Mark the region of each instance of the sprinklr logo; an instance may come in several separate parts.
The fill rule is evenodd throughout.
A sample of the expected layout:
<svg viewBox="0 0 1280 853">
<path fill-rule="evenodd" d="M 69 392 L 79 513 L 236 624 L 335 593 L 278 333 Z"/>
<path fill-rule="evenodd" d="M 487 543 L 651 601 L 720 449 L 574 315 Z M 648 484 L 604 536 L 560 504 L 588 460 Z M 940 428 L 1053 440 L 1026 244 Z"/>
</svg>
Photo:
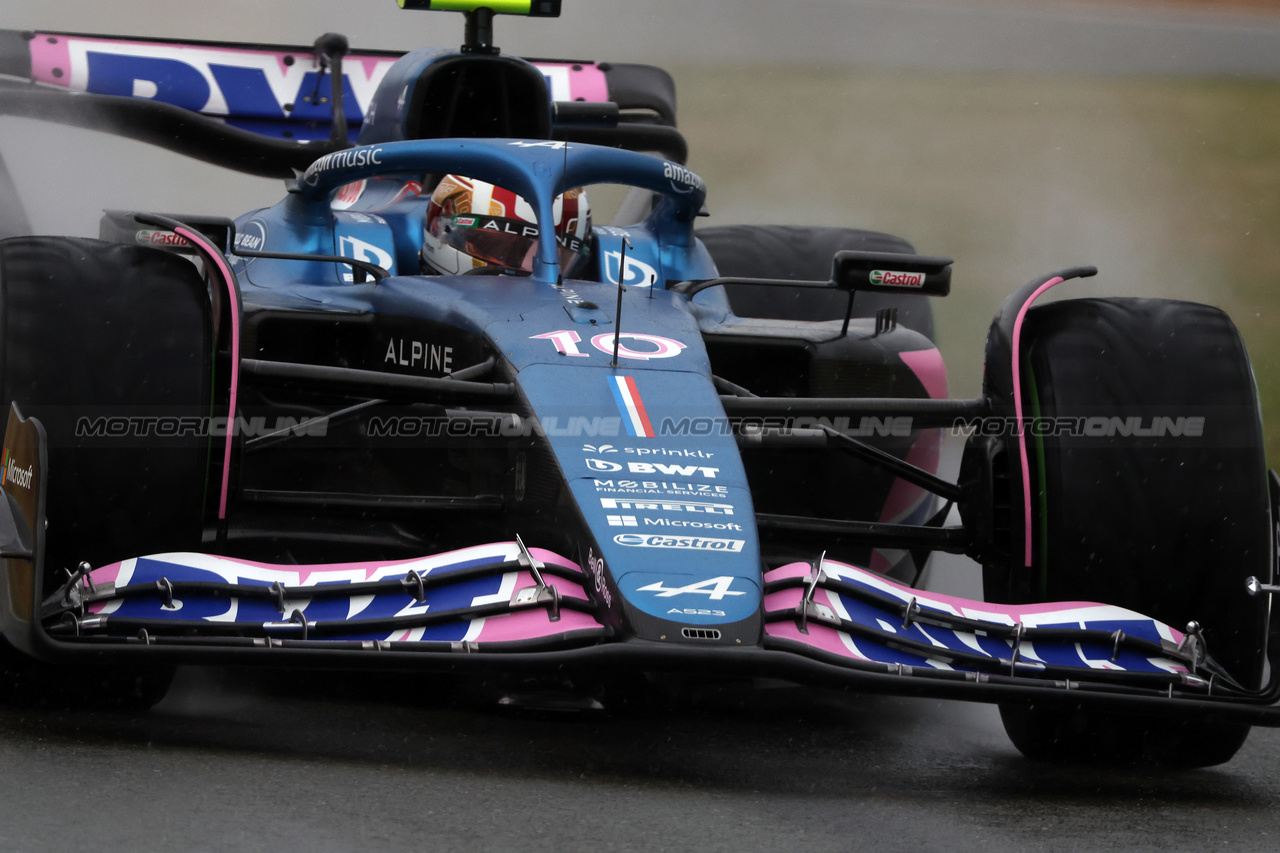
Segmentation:
<svg viewBox="0 0 1280 853">
<path fill-rule="evenodd" d="M 33 466 L 29 465 L 26 469 L 18 468 L 15 462 L 10 456 L 10 451 L 6 448 L 3 455 L 3 468 L 0 474 L 0 486 L 12 483 L 24 489 L 30 489 L 33 475 Z"/>
</svg>

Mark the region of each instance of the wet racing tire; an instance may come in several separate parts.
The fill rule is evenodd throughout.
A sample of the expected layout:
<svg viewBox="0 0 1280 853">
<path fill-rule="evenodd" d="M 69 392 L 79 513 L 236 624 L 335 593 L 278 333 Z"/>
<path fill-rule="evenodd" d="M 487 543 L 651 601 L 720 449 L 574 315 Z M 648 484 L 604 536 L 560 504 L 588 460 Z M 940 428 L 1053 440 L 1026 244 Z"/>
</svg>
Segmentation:
<svg viewBox="0 0 1280 853">
<path fill-rule="evenodd" d="M 1159 765 L 1184 768 L 1208 767 L 1228 762 L 1245 742 L 1250 730 L 1249 725 L 1194 719 L 1168 720 L 1100 714 L 1080 709 L 1039 706 L 1000 705 L 1000 714 L 1006 732 L 1017 749 L 1031 760 L 1063 764 L 1120 765 Z"/>
<path fill-rule="evenodd" d="M 86 560 L 95 566 L 141 553 L 192 547 L 199 544 L 209 441 L 199 436 L 164 440 L 145 417 L 210 415 L 212 328 L 207 290 L 194 265 L 179 256 L 155 249 L 82 239 L 37 237 L 0 241 L 0 397 L 6 410 L 16 400 L 24 415 L 41 419 L 49 439 L 48 549 L 46 568 L 55 573 Z M 130 426 L 117 442 L 110 440 L 121 424 Z"/>
<path fill-rule="evenodd" d="M 701 228 L 695 233 L 709 251 L 721 276 L 826 281 L 831 278 L 833 257 L 838 251 L 851 250 L 913 254 L 914 246 L 899 237 L 872 231 L 830 227 L 775 225 L 732 225 Z M 843 319 L 848 297 L 840 292 L 728 285 L 726 291 L 734 313 L 743 317 L 811 321 Z M 874 317 L 880 308 L 897 308 L 899 324 L 934 339 L 933 309 L 928 296 L 869 293 L 858 293 L 854 305 L 854 317 Z"/>
<path fill-rule="evenodd" d="M 9 706 L 21 708 L 62 709 L 67 708 L 130 713 L 145 711 L 161 701 L 167 693 L 175 674 L 172 666 L 64 666 L 38 661 L 15 649 L 0 636 L 0 701 Z"/>
<path fill-rule="evenodd" d="M 164 438 L 156 428 L 145 428 L 146 418 L 208 418 L 211 404 L 213 337 L 207 286 L 193 264 L 179 256 L 152 248 L 73 238 L 25 237 L 0 241 L 0 400 L 6 410 L 15 401 L 25 416 L 40 419 L 48 436 L 47 513 L 43 582 L 46 595 L 84 560 L 94 567 L 141 554 L 200 548 L 210 444 L 203 434 Z M 73 692 L 88 684 L 95 702 L 140 707 L 160 699 L 172 673 L 164 670 L 54 669 L 35 674 L 7 643 L 0 661 L 4 687 L 48 693 L 63 674 L 78 683 Z"/>
<path fill-rule="evenodd" d="M 1250 362 L 1235 326 L 1223 312 L 1206 305 L 1151 299 L 1082 299 L 1053 303 L 1028 310 L 1021 338 L 1024 415 L 1063 429 L 1026 431 L 1031 494 L 1031 567 L 1024 566 L 1021 468 L 1014 438 L 1009 440 L 1012 539 L 1006 572 L 988 573 L 987 599 L 1006 602 L 1095 601 L 1126 607 L 1182 630 L 1192 620 L 1200 624 L 1209 656 L 1242 688 L 1259 689 L 1264 670 L 1268 623 L 1267 603 L 1246 594 L 1247 577 L 1271 578 L 1272 529 L 1260 413 Z M 1153 762 L 1181 766 L 1207 766 L 1229 760 L 1246 738 L 1249 726 L 1195 718 L 1166 720 L 1096 713 L 1065 705 L 1009 705 L 1000 709 L 1008 733 L 1019 750 L 1035 759 Z M 988 369 L 1009 351 L 996 322 L 988 348 Z M 1010 402 L 990 380 L 986 385 L 996 411 L 1011 411 Z"/>
</svg>

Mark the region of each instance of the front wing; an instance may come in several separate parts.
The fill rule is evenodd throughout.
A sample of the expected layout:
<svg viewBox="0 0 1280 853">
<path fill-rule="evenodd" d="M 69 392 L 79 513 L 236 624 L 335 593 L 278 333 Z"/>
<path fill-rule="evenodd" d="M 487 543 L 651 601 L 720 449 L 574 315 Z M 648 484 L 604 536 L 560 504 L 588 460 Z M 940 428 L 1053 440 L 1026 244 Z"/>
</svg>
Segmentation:
<svg viewBox="0 0 1280 853">
<path fill-rule="evenodd" d="M 1009 607 L 928 593 L 840 562 L 794 563 L 765 573 L 764 636 L 750 649 L 697 644 L 697 629 L 671 644 L 640 642 L 612 625 L 593 593 L 593 578 L 572 559 L 516 541 L 491 543 L 412 560 L 318 565 L 276 565 L 190 552 L 136 558 L 81 572 L 44 602 L 39 619 L 50 650 L 142 651 L 167 656 L 272 653 L 278 663 L 328 662 L 353 666 L 399 664 L 458 669 L 473 663 L 514 672 L 638 669 L 664 669 L 788 677 L 798 681 L 849 685 L 870 690 L 994 701 L 1136 702 L 1149 710 L 1199 709 L 1264 724 L 1280 724 L 1265 695 L 1245 691 L 1213 667 L 1200 638 L 1120 607 L 1083 601 Z"/>
</svg>

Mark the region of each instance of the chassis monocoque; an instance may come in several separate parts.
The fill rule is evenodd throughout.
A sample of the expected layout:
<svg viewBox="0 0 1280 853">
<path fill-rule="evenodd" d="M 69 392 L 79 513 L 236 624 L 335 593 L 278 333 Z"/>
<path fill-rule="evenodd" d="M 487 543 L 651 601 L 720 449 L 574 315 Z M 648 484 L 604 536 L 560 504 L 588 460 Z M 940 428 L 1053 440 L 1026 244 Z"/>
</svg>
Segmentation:
<svg viewBox="0 0 1280 853">
<path fill-rule="evenodd" d="M 760 678 L 997 703 L 1016 746 L 1035 758 L 1143 758 L 1194 766 L 1229 760 L 1253 725 L 1280 725 L 1280 685 L 1268 667 L 1276 485 L 1267 477 L 1252 370 L 1234 325 L 1216 308 L 1164 300 L 1082 299 L 1032 307 L 1045 290 L 1094 270 L 1070 269 L 1034 280 L 1011 295 L 991 326 L 982 397 L 949 400 L 927 300 L 948 294 L 951 262 L 874 231 L 751 226 L 696 229 L 707 189 L 684 162 L 670 78 L 654 67 L 508 58 L 492 47 L 493 11 L 474 3 L 463 49 L 354 53 L 332 34 L 305 48 L 138 41 L 49 33 L 0 33 L 0 112 L 100 128 L 290 184 L 280 204 L 233 219 L 111 210 L 97 239 L 28 236 L 19 207 L 7 206 L 0 252 L 0 378 L 8 410 L 0 523 L 5 690 L 15 700 L 45 692 L 142 706 L 159 699 L 173 664 L 208 661 L 479 672 L 584 683 L 622 673 L 679 672 L 695 677 Z M 630 187 L 614 222 L 594 228 L 588 269 L 561 270 L 553 229 L 541 228 L 531 273 L 420 275 L 423 215 L 433 181 L 452 172 L 517 191 L 545 224 L 560 191 L 605 183 Z M 984 602 L 916 588 L 932 553 L 967 554 L 984 565 Z M 938 478 L 941 431 L 969 430 L 957 483 Z M 526 13 L 558 14 L 559 4 L 537 0 Z"/>
</svg>

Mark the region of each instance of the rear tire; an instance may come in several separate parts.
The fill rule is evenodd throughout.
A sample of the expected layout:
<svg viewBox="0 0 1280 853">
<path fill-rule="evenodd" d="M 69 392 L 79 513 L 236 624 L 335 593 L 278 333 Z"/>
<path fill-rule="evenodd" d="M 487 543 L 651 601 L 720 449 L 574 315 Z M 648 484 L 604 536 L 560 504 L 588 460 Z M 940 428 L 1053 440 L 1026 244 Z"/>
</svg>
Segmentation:
<svg viewBox="0 0 1280 853">
<path fill-rule="evenodd" d="M 1032 566 L 1024 567 L 1021 473 L 1016 438 L 1006 439 L 1012 493 L 1008 564 L 988 569 L 987 598 L 1003 602 L 1097 601 L 1129 608 L 1182 630 L 1192 620 L 1200 623 L 1209 654 L 1238 684 L 1254 690 L 1260 685 L 1266 657 L 1268 606 L 1246 594 L 1246 577 L 1271 578 L 1272 534 L 1260 413 L 1250 363 L 1237 330 L 1223 311 L 1199 304 L 1147 299 L 1081 299 L 1030 309 L 1021 334 L 1024 417 L 1085 419 L 1095 434 L 1026 436 L 1032 500 Z M 1087 713 L 1074 708 L 1009 706 L 1001 708 L 1007 731 L 1021 752 L 1036 759 L 1150 761 L 1181 766 L 1203 766 L 1227 761 L 1245 740 L 1249 726 L 1193 719 L 1170 721 Z M 997 322 L 988 349 L 988 371 L 1010 350 Z M 1012 401 L 996 392 L 1001 382 L 987 382 L 997 411 L 1012 412 Z M 1200 429 L 1189 419 L 1204 418 Z"/>
</svg>

